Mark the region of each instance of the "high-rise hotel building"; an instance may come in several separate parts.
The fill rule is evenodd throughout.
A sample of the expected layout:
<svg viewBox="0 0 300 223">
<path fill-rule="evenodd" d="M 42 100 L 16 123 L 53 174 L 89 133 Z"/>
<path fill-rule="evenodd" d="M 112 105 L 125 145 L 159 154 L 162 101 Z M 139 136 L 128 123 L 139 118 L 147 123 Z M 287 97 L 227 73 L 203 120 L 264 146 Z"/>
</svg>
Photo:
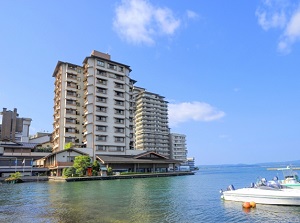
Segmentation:
<svg viewBox="0 0 300 223">
<path fill-rule="evenodd" d="M 102 154 L 125 155 L 126 150 L 133 149 L 133 123 L 132 96 L 134 80 L 130 79 L 129 74 L 131 70 L 129 66 L 111 60 L 110 55 L 102 53 L 94 50 L 91 55 L 85 58 L 82 66 L 59 61 L 53 74 L 55 78 L 54 115 L 53 148 L 53 152 L 63 150 L 67 144 L 71 142 L 76 148 L 86 148 L 93 152 L 91 155 Z"/>
<path fill-rule="evenodd" d="M 66 148 L 71 145 L 78 148 L 94 157 L 98 154 L 101 155 L 127 155 L 126 151 L 139 153 L 139 151 L 153 151 L 170 158 L 173 155 L 170 150 L 170 130 L 168 126 L 168 103 L 163 96 L 149 92 L 142 88 L 134 86 L 135 82 L 129 76 L 131 70 L 129 66 L 118 62 L 112 61 L 110 55 L 99 52 L 94 50 L 91 55 L 85 58 L 82 66 L 70 63 L 59 61 L 54 71 L 55 83 L 54 111 L 53 152 L 57 152 Z"/>
<path fill-rule="evenodd" d="M 167 157 L 170 157 L 169 137 L 170 131 L 168 125 L 168 102 L 164 98 L 164 97 L 154 93 L 149 92 L 142 88 L 134 87 L 134 95 L 133 95 L 135 103 L 134 110 L 135 118 L 134 116 L 135 148 L 137 149 L 149 151 L 154 151 Z"/>
</svg>

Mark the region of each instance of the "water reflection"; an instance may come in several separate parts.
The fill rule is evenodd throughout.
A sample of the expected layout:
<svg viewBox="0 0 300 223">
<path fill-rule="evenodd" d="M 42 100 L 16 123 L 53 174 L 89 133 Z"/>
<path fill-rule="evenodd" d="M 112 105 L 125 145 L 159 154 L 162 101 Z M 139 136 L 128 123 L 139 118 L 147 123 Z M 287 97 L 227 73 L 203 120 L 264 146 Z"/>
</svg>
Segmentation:
<svg viewBox="0 0 300 223">
<path fill-rule="evenodd" d="M 221 201 L 219 191 L 222 187 L 226 187 L 230 184 L 244 185 L 257 174 L 264 176 L 263 170 L 254 171 L 249 168 L 230 168 L 230 170 L 204 170 L 193 176 L 172 177 L 141 179 L 115 180 L 109 181 L 88 181 L 67 183 L 63 182 L 50 182 L 28 183 L 12 185 L 0 184 L 0 222 L 34 222 L 69 223 L 85 222 L 92 223 L 97 222 L 132 223 L 136 222 L 151 223 L 162 223 L 219 222 L 300 222 L 300 207 L 294 207 L 263 205 L 258 205 L 255 209 L 243 210 L 241 202 Z"/>
</svg>

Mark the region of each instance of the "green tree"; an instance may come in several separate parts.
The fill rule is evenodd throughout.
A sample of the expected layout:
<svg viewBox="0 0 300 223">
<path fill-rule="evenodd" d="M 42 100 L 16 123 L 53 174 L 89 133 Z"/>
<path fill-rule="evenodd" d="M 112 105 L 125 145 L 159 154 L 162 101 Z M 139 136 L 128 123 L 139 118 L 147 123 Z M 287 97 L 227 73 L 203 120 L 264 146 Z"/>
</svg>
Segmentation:
<svg viewBox="0 0 300 223">
<path fill-rule="evenodd" d="M 108 175 L 112 175 L 113 173 L 112 167 L 108 167 L 107 169 L 107 173 Z"/>
<path fill-rule="evenodd" d="M 79 156 L 75 157 L 74 164 L 75 165 L 73 165 L 76 170 L 76 173 L 80 176 L 84 176 L 88 167 L 91 166 L 91 160 L 89 156 L 87 156 L 81 155 L 83 156 Z"/>
<path fill-rule="evenodd" d="M 66 143 L 64 148 L 65 150 L 69 149 L 73 147 L 73 143 L 71 142 L 67 143 Z"/>
<path fill-rule="evenodd" d="M 17 173 L 12 173 L 11 176 L 11 178 L 16 179 L 20 179 L 21 177 L 21 173 L 19 172 L 15 172 Z"/>
<path fill-rule="evenodd" d="M 100 169 L 100 163 L 99 165 L 98 161 L 94 160 L 96 161 L 93 162 L 92 169 L 98 172 Z"/>
<path fill-rule="evenodd" d="M 73 167 L 67 167 L 69 168 L 64 168 L 63 171 L 63 176 L 65 177 L 69 177 L 76 176 L 76 169 Z"/>
<path fill-rule="evenodd" d="M 98 161 L 95 160 L 93 163 L 92 168 L 92 175 L 94 176 L 98 176 L 98 173 L 100 169 L 100 165 Z"/>
</svg>

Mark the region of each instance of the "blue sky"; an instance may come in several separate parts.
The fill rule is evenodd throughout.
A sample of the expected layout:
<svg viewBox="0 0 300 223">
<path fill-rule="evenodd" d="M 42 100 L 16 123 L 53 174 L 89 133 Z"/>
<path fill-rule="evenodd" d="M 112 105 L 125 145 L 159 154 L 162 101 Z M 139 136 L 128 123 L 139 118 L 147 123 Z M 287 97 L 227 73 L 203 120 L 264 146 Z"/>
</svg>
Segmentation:
<svg viewBox="0 0 300 223">
<path fill-rule="evenodd" d="M 137 81 L 137 85 L 165 97 L 169 104 L 169 121 L 172 132 L 186 134 L 187 140 L 188 156 L 196 158 L 196 164 L 228 164 L 299 160 L 300 138 L 300 107 L 299 103 L 300 89 L 299 61 L 300 57 L 300 1 L 288 0 L 220 1 L 197 1 L 135 0 L 113 1 L 109 0 L 97 1 L 30 1 L 11 1 L 0 1 L 0 50 L 1 54 L 0 67 L 0 106 L 10 109 L 17 108 L 20 116 L 32 118 L 30 134 L 40 131 L 52 132 L 53 114 L 54 83 L 53 72 L 58 60 L 81 65 L 83 61 L 94 49 L 111 55 L 112 60 L 127 64 L 132 68 L 131 77 Z"/>
</svg>

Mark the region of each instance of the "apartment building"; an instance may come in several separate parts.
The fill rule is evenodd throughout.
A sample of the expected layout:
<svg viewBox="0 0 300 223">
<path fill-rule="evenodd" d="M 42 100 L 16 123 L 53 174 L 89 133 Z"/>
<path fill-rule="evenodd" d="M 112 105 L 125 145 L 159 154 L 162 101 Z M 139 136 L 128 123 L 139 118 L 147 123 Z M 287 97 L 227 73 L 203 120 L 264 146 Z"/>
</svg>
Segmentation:
<svg viewBox="0 0 300 223">
<path fill-rule="evenodd" d="M 7 110 L 7 108 L 3 108 L 3 110 L 0 114 L 0 118 L 2 115 L 2 121 L 0 125 L 0 141 L 22 142 L 26 142 L 25 143 L 29 141 L 29 129 L 32 119 L 30 118 L 19 118 L 19 115 L 16 108 L 15 107 L 13 111 Z"/>
<path fill-rule="evenodd" d="M 83 147 L 83 125 L 82 125 L 84 117 L 83 116 L 84 106 L 83 108 L 84 100 L 83 90 L 84 82 L 83 69 L 81 66 L 69 63 L 58 61 L 55 69 L 53 75 L 55 78 L 54 101 L 54 112 L 53 133 L 52 137 L 53 143 L 53 152 L 57 152 L 64 149 L 67 143 L 71 143 L 77 147 Z"/>
<path fill-rule="evenodd" d="M 175 133 L 171 133 L 170 136 L 170 144 L 171 158 L 174 159 L 179 160 L 183 162 L 185 162 L 187 158 L 187 154 L 186 139 L 186 135 L 182 134 Z"/>
<path fill-rule="evenodd" d="M 134 106 L 134 124 L 135 148 L 139 150 L 154 151 L 167 157 L 170 157 L 169 139 L 168 114 L 168 109 L 167 104 L 168 102 L 164 100 L 164 97 L 157 94 L 146 91 L 144 88 L 134 87 L 133 91 L 134 93 L 133 95 L 135 103 Z"/>
<path fill-rule="evenodd" d="M 84 129 L 83 134 L 83 143 L 90 148 L 94 148 L 96 154 L 102 154 L 125 155 L 126 150 L 132 149 L 130 146 L 133 139 L 132 135 L 133 131 L 132 116 L 132 110 L 130 100 L 132 97 L 132 89 L 135 81 L 131 80 L 129 76 L 131 70 L 129 66 L 118 62 L 112 61 L 110 55 L 102 53 L 97 51 L 93 51 L 90 57 L 86 57 L 83 63 L 84 69 L 84 120 L 83 125 Z"/>
<path fill-rule="evenodd" d="M 85 58 L 82 66 L 59 61 L 54 71 L 55 83 L 54 112 L 53 152 L 63 150 L 67 144 L 72 143 L 72 146 L 78 148 L 94 157 L 98 154 L 125 155 L 126 151 L 133 148 L 133 126 L 132 122 L 133 116 L 131 105 L 133 84 L 136 82 L 130 79 L 129 74 L 131 70 L 129 66 L 118 62 L 112 61 L 110 55 L 99 52 L 94 50 L 91 55 Z"/>
</svg>

